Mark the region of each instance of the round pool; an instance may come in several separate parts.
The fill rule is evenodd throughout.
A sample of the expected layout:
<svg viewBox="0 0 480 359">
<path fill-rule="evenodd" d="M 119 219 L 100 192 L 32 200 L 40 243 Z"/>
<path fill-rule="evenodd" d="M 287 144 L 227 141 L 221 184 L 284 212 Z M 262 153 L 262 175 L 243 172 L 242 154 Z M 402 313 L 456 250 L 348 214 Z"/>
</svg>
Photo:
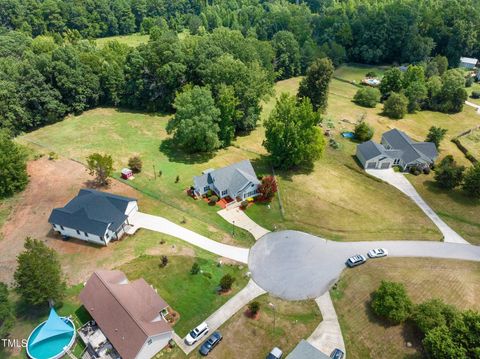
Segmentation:
<svg viewBox="0 0 480 359">
<path fill-rule="evenodd" d="M 35 344 L 35 340 L 40 332 L 47 322 L 46 321 L 37 326 L 30 335 L 27 342 L 27 353 L 29 358 L 34 359 L 58 359 L 65 355 L 67 350 L 68 350 L 73 346 L 75 339 L 75 327 L 73 322 L 69 318 L 62 317 L 63 322 L 71 327 L 71 331 L 50 337 Z"/>
</svg>

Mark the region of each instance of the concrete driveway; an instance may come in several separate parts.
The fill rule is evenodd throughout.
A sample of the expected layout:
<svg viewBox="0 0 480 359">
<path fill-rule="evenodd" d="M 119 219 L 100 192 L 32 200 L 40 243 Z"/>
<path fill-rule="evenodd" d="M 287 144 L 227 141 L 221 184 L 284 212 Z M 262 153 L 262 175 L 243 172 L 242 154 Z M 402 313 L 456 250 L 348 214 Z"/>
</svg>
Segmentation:
<svg viewBox="0 0 480 359">
<path fill-rule="evenodd" d="M 252 280 L 250 280 L 248 284 L 238 293 L 205 320 L 209 328 L 209 334 L 212 334 L 216 330 L 241 309 L 258 296 L 267 293 Z M 185 345 L 184 339 L 176 335 L 174 338 L 177 344 L 187 355 L 199 346 L 204 340 L 208 338 L 208 335 L 202 340 L 191 346 Z"/>
<path fill-rule="evenodd" d="M 335 309 L 332 302 L 329 291 L 324 294 L 316 299 L 315 300 L 321 312 L 323 320 L 310 336 L 307 340 L 308 342 L 322 352 L 328 355 L 335 349 L 337 348 L 341 349 L 346 354 L 345 345 Z"/>
<path fill-rule="evenodd" d="M 228 258 L 243 263 L 248 263 L 249 249 L 237 247 L 220 243 L 198 234 L 172 222 L 162 217 L 137 212 L 133 217 L 129 219 L 132 226 L 126 233 L 133 234 L 139 228 L 143 228 L 161 233 L 167 234 L 185 241 L 196 246 L 223 257 Z"/>
<path fill-rule="evenodd" d="M 412 184 L 406 179 L 404 174 L 397 172 L 390 168 L 391 169 L 377 170 L 366 169 L 366 172 L 371 175 L 376 177 L 392 185 L 412 199 L 433 222 L 439 229 L 443 235 L 445 242 L 458 243 L 469 243 L 446 224 L 420 196 Z"/>
<path fill-rule="evenodd" d="M 478 114 L 480 114 L 480 105 L 478 105 L 474 103 L 467 101 L 465 101 L 465 104 L 472 107 L 476 108 Z"/>
<path fill-rule="evenodd" d="M 300 300 L 319 297 L 326 293 L 329 289 L 338 279 L 341 273 L 345 268 L 345 263 L 348 257 L 358 254 L 366 254 L 370 249 L 382 247 L 388 250 L 390 256 L 399 257 L 424 257 L 480 261 L 480 246 L 466 244 L 418 241 L 335 242 L 326 240 L 303 232 L 289 231 L 270 232 L 259 240 L 250 250 L 249 265 L 253 280 L 261 287 L 272 294 L 286 300 Z"/>
<path fill-rule="evenodd" d="M 251 219 L 248 216 L 244 211 L 237 207 L 230 209 L 223 209 L 217 212 L 220 216 L 233 225 L 244 229 L 251 233 L 256 240 L 257 240 L 270 231 L 260 226 Z"/>
</svg>

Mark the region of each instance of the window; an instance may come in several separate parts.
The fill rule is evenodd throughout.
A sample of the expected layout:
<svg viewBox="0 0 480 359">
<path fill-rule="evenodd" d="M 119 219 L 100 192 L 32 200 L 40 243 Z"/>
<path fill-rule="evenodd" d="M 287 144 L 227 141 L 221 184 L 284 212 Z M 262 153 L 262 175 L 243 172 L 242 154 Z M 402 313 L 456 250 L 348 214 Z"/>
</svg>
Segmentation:
<svg viewBox="0 0 480 359">
<path fill-rule="evenodd" d="M 57 228 L 55 224 L 53 224 L 53 228 L 56 229 Z"/>
<path fill-rule="evenodd" d="M 151 339 L 148 340 L 148 345 L 151 345 L 153 342 L 153 340 Z"/>
<path fill-rule="evenodd" d="M 210 189 L 209 186 L 205 186 L 204 189 L 205 192 L 209 190 Z"/>
<path fill-rule="evenodd" d="M 228 191 L 229 190 L 225 190 L 221 192 L 223 193 L 220 195 L 224 196 L 227 195 Z"/>
<path fill-rule="evenodd" d="M 80 235 L 80 231 L 78 230 L 76 230 L 77 234 Z"/>
<path fill-rule="evenodd" d="M 88 237 L 88 233 L 86 232 L 84 232 L 85 236 Z"/>
<path fill-rule="evenodd" d="M 64 227 L 62 226 L 60 226 L 61 230 L 64 230 Z"/>
</svg>

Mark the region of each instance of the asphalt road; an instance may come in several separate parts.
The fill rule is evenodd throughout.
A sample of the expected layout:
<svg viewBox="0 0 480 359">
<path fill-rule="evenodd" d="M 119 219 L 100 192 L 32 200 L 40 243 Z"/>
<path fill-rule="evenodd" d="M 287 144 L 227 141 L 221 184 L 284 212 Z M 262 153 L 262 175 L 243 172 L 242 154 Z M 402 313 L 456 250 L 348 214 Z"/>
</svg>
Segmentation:
<svg viewBox="0 0 480 359">
<path fill-rule="evenodd" d="M 383 247 L 388 250 L 390 256 L 399 257 L 424 257 L 467 260 L 480 261 L 480 246 L 467 244 L 419 241 L 387 241 L 365 242 L 340 242 L 330 241 L 302 232 L 286 230 L 288 231 L 271 232 L 265 235 L 251 248 L 248 263 L 253 279 L 261 288 L 274 295 L 287 300 L 300 300 L 319 297 L 328 291 L 331 286 L 337 281 L 341 273 L 345 268 L 345 263 L 348 257 L 358 254 L 366 255 L 370 249 Z"/>
</svg>

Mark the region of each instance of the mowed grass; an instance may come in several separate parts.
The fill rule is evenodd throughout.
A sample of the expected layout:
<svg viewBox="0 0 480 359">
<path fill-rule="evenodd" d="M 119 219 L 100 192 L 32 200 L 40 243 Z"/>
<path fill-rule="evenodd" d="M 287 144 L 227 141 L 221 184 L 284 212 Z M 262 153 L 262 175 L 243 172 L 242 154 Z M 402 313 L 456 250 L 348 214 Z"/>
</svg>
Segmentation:
<svg viewBox="0 0 480 359">
<path fill-rule="evenodd" d="M 395 258 L 387 258 L 378 260 L 372 260 L 357 268 L 344 271 L 336 289 L 331 292 L 344 337 L 348 357 L 353 359 L 382 358 L 421 358 L 420 338 L 410 325 L 390 325 L 377 318 L 371 310 L 369 305 L 372 293 L 377 289 L 380 284 L 381 280 L 400 282 L 404 284 L 409 295 L 414 303 L 418 304 L 432 298 L 438 298 L 463 310 L 467 309 L 480 310 L 480 303 L 477 298 L 480 291 L 480 264 L 475 262 L 429 259 Z M 406 346 L 407 342 L 413 343 L 412 349 Z"/>
<path fill-rule="evenodd" d="M 334 124 L 333 133 L 339 133 L 346 130 L 353 130 L 355 123 L 363 117 L 375 130 L 374 140 L 379 142 L 383 133 L 393 128 L 397 128 L 405 132 L 415 140 L 424 141 L 431 125 L 448 129 L 448 131 L 440 147 L 440 159 L 447 155 L 453 155 L 457 162 L 468 167 L 471 163 L 451 140 L 461 133 L 478 125 L 480 117 L 472 107 L 464 106 L 464 110 L 460 113 L 452 115 L 429 111 L 421 111 L 414 114 L 407 114 L 403 120 L 392 120 L 382 116 L 382 105 L 378 104 L 375 109 L 365 108 L 356 105 L 351 100 L 357 90 L 356 86 L 336 80 L 332 80 L 327 116 Z M 457 231 L 469 241 L 478 243 L 480 236 L 480 202 L 473 199 L 460 190 L 447 192 L 439 190 L 433 183 L 433 174 L 429 176 L 422 175 L 418 177 L 407 176 L 425 200 L 453 229 Z M 358 75 L 358 70 L 353 70 L 349 67 L 341 68 L 337 71 L 348 79 Z M 350 147 L 347 151 L 351 154 L 355 153 L 355 144 L 350 141 L 344 141 L 346 144 L 345 148 Z M 472 153 L 477 150 L 476 144 L 470 143 Z"/>
<path fill-rule="evenodd" d="M 471 96 L 472 92 L 480 92 L 480 82 L 476 82 L 478 83 L 473 83 L 471 87 L 466 89 L 469 96 L 468 99 L 468 101 L 474 103 L 478 105 L 480 105 L 480 99 L 473 99 Z"/>
<path fill-rule="evenodd" d="M 166 267 L 160 268 L 161 256 L 141 256 L 129 263 L 122 265 L 119 269 L 123 271 L 131 281 L 142 277 L 156 289 L 161 297 L 179 314 L 180 318 L 174 327 L 176 333 L 183 337 L 192 329 L 203 321 L 218 308 L 245 286 L 247 282 L 245 266 L 226 264 L 219 265 L 219 261 L 208 255 L 198 257 L 173 255 L 168 257 L 169 261 Z M 232 275 L 235 279 L 231 293 L 219 295 L 218 291 L 220 279 L 227 274 Z M 191 267 L 195 262 L 199 263 L 202 273 L 195 275 L 190 274 Z"/>
<path fill-rule="evenodd" d="M 96 44 L 99 48 L 103 48 L 108 42 L 114 41 L 118 41 L 119 43 L 127 45 L 131 47 L 136 47 L 142 44 L 146 44 L 149 40 L 149 34 L 145 35 L 137 33 L 136 34 L 126 35 L 122 35 L 100 38 L 94 40 Z"/>
<path fill-rule="evenodd" d="M 268 295 L 264 295 L 256 299 L 260 305 L 260 309 L 258 319 L 251 319 L 246 315 L 248 308 L 244 307 L 219 328 L 224 337 L 221 343 L 212 352 L 209 357 L 221 359 L 238 357 L 245 358 L 264 358 L 274 346 L 278 346 L 285 353 L 289 353 L 298 343 L 302 339 L 307 338 L 320 323 L 322 318 L 317 305 L 313 300 L 309 301 L 290 302 L 281 300 Z M 271 302 L 275 307 L 275 330 L 273 308 L 269 305 Z M 200 354 L 196 353 L 192 356 L 200 359 Z"/>
<path fill-rule="evenodd" d="M 459 139 L 462 145 L 466 147 L 469 152 L 478 160 L 480 160 L 480 128 L 479 130 L 473 131 L 469 134 L 461 137 Z"/>
</svg>

